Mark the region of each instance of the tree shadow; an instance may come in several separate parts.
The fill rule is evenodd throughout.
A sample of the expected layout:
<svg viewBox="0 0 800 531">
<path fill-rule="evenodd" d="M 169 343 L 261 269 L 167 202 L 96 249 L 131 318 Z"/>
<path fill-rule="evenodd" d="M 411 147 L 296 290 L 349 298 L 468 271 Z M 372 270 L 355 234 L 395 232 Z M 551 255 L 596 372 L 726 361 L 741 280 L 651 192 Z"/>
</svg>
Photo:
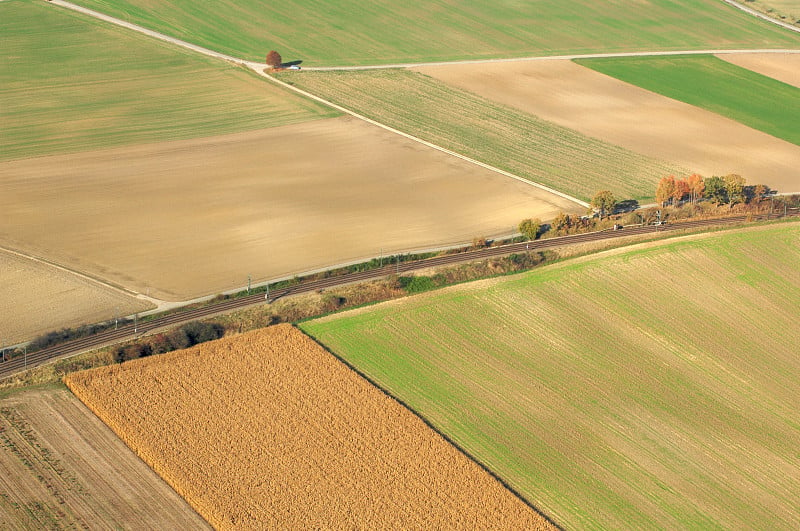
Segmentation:
<svg viewBox="0 0 800 531">
<path fill-rule="evenodd" d="M 299 65 L 304 61 L 302 60 L 295 60 L 293 61 L 285 62 L 281 63 L 280 68 L 292 68 L 290 67 L 295 66 L 299 67 Z"/>
<path fill-rule="evenodd" d="M 617 203 L 614 210 L 615 213 L 625 213 L 633 211 L 639 208 L 639 202 L 634 199 L 627 199 Z"/>
</svg>

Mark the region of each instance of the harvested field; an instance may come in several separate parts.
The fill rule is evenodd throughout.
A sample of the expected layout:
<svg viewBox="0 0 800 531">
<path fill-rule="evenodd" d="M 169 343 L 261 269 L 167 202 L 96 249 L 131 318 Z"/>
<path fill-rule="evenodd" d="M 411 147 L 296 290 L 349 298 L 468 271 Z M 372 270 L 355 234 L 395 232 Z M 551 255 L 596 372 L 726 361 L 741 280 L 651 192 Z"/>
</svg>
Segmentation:
<svg viewBox="0 0 800 531">
<path fill-rule="evenodd" d="M 265 82 L 251 71 L 160 42 L 146 36 L 43 2 L 13 0 L 0 5 L 0 34 L 3 40 L 3 58 L 0 63 L 0 161 L 141 143 L 190 138 L 266 128 L 334 116 L 340 113 Z"/>
<path fill-rule="evenodd" d="M 62 269 L 0 250 L 0 335 L 0 346 L 6 346 L 28 340 L 43 333 L 62 328 L 73 327 L 94 323 L 118 316 L 126 316 L 155 306 L 116 289 L 111 288 Z"/>
<path fill-rule="evenodd" d="M 11 531 L 35 529 L 210 529 L 205 521 L 159 477 L 118 439 L 115 434 L 66 389 L 54 389 L 25 391 L 0 400 L 0 528 Z"/>
<path fill-rule="evenodd" d="M 426 418 L 566 529 L 585 529 L 797 529 L 800 525 L 796 493 L 800 491 L 800 424 L 800 361 L 796 339 L 800 336 L 800 223 L 794 222 L 692 236 L 622 248 L 545 267 L 519 276 L 470 283 L 303 323 L 301 328 Z"/>
<path fill-rule="evenodd" d="M 294 0 L 266 3 L 260 0 L 221 0 L 200 4 L 186 0 L 75 0 L 79 4 L 126 19 L 203 46 L 253 60 L 263 58 L 266 50 L 278 49 L 286 60 L 301 59 L 309 66 L 341 64 L 373 64 L 584 53 L 653 50 L 784 48 L 800 42 L 799 37 L 715 0 L 650 0 L 599 2 L 588 0 L 538 0 L 534 2 L 470 0 L 455 2 L 448 0 L 408 0 L 401 2 L 386 0 L 340 0 L 333 2 Z"/>
<path fill-rule="evenodd" d="M 716 57 L 725 61 L 736 65 L 773 78 L 800 88 L 800 53 L 784 54 L 771 53 L 757 54 L 720 54 Z"/>
<path fill-rule="evenodd" d="M 413 71 L 396 69 L 375 71 L 291 72 L 279 74 L 279 78 L 375 120 L 443 147 L 588 202 L 598 190 L 611 189 L 619 199 L 649 199 L 655 192 L 654 183 L 659 175 L 687 172 L 675 164 L 652 158 L 588 136 L 475 94 Z M 479 69 L 491 65 L 470 65 Z"/>
<path fill-rule="evenodd" d="M 218 529 L 327 528 L 410 529 L 414 528 L 543 529 L 551 526 L 539 515 L 415 416 L 290 325 L 280 325 L 164 355 L 68 375 L 66 381 L 71 390 Z"/>
<path fill-rule="evenodd" d="M 518 221 L 531 216 L 549 220 L 561 210 L 574 212 L 582 209 L 573 203 L 536 188 L 467 163 L 352 118 L 340 118 L 224 136 L 0 163 L 0 184 L 5 192 L 0 197 L 0 244 L 24 250 L 144 293 L 165 299 L 180 300 L 246 285 L 249 274 L 254 281 L 288 276 L 326 266 L 387 254 L 515 232 Z"/>
<path fill-rule="evenodd" d="M 790 192 L 800 191 L 800 172 L 796 164 L 800 157 L 800 147 L 705 110 L 661 96 L 567 61 L 548 60 L 478 65 L 456 65 L 420 68 L 420 72 L 492 100 L 524 111 L 598 139 L 656 158 L 671 161 L 676 165 L 707 176 L 739 173 L 751 183 L 761 182 L 781 191 Z M 652 174 L 649 194 L 654 194 L 659 174 Z"/>
</svg>

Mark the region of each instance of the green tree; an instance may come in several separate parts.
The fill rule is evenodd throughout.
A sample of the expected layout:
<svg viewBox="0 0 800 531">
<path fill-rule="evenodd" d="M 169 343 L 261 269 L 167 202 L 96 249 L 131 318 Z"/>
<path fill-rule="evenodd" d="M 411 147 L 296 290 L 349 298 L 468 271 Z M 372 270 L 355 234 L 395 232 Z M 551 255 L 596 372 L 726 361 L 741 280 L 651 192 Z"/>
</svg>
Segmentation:
<svg viewBox="0 0 800 531">
<path fill-rule="evenodd" d="M 596 193 L 591 202 L 592 207 L 599 210 L 601 219 L 606 215 L 610 215 L 613 211 L 616 205 L 616 199 L 613 193 L 607 190 L 603 190 Z"/>
<path fill-rule="evenodd" d="M 534 219 L 529 218 L 521 221 L 518 226 L 519 232 L 525 237 L 529 240 L 534 240 L 538 237 L 539 231 L 541 227 L 541 222 L 538 218 Z"/>
<path fill-rule="evenodd" d="M 727 192 L 725 182 L 722 177 L 717 176 L 713 176 L 704 180 L 705 184 L 705 196 L 715 203 L 720 204 L 727 203 L 728 201 Z"/>
</svg>

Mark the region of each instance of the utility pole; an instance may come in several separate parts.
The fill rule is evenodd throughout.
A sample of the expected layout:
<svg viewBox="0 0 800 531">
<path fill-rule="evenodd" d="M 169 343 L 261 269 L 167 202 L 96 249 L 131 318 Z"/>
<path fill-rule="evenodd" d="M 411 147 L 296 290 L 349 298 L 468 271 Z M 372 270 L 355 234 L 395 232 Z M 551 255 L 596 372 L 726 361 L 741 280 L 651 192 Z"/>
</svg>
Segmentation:
<svg viewBox="0 0 800 531">
<path fill-rule="evenodd" d="M 135 313 L 134 331 L 135 335 L 138 331 L 138 313 Z"/>
<path fill-rule="evenodd" d="M 251 287 L 251 277 L 252 276 L 248 275 L 247 287 L 247 291 L 248 295 L 250 295 Z"/>
<path fill-rule="evenodd" d="M 269 283 L 267 283 L 266 286 L 266 292 L 265 299 L 269 304 Z"/>
</svg>

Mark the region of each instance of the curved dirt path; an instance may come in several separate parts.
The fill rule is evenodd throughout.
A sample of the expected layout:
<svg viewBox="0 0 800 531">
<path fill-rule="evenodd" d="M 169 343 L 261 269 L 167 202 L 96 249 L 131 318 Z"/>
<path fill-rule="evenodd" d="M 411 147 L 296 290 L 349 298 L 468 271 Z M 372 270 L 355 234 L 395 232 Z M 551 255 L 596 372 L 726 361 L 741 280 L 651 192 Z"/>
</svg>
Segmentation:
<svg viewBox="0 0 800 531">
<path fill-rule="evenodd" d="M 722 0 L 726 3 L 751 15 L 790 30 L 800 33 L 800 27 L 795 26 L 781 21 L 771 17 L 763 13 L 753 9 L 733 0 Z"/>
</svg>

